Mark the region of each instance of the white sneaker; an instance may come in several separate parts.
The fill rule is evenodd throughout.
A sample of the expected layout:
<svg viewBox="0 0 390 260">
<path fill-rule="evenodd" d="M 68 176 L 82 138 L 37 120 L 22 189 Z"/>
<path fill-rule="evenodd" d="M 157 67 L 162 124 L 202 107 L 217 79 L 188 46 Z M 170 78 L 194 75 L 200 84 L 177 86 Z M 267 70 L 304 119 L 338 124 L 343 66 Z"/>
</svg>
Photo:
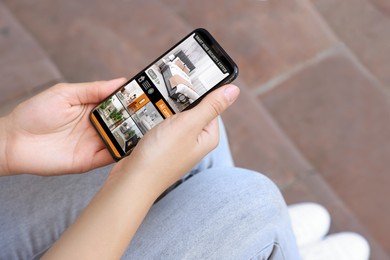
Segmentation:
<svg viewBox="0 0 390 260">
<path fill-rule="evenodd" d="M 330 226 L 331 218 L 329 212 L 322 206 L 316 203 L 306 202 L 288 206 L 288 210 L 290 217 L 293 231 L 296 238 L 296 241 L 299 248 L 308 244 L 316 242 L 322 239 L 328 233 Z"/>
<path fill-rule="evenodd" d="M 343 232 L 341 233 L 333 234 L 326 237 L 322 240 L 304 247 L 300 249 L 300 253 L 303 260 L 369 260 L 370 250 L 368 242 L 360 235 L 355 233 L 349 232 Z"/>
</svg>

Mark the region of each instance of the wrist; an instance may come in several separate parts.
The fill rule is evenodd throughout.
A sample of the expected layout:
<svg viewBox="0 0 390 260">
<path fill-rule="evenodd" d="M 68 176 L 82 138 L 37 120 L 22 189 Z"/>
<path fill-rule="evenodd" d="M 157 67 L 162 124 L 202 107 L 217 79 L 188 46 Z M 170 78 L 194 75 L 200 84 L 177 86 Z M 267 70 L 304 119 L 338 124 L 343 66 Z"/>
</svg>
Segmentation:
<svg viewBox="0 0 390 260">
<path fill-rule="evenodd" d="M 111 172 L 109 176 L 106 181 L 105 186 L 118 185 L 123 185 L 127 187 L 136 187 L 140 195 L 141 193 L 145 203 L 147 201 L 152 203 L 165 191 L 168 186 L 164 185 L 162 181 L 155 177 L 153 173 L 148 170 L 147 167 L 142 167 L 142 169 L 136 167 L 136 164 L 130 164 L 130 167 L 121 167 L 118 163 Z"/>
<path fill-rule="evenodd" d="M 8 134 L 7 125 L 7 119 L 6 117 L 2 117 L 1 119 L 0 117 L 0 176 L 6 175 L 10 175 L 9 166 L 8 168 L 7 151 Z"/>
<path fill-rule="evenodd" d="M 116 194 L 115 197 L 117 197 L 116 201 L 117 205 L 122 204 L 127 206 L 130 200 L 135 208 L 136 207 L 139 210 L 147 212 L 152 206 L 158 197 L 155 189 L 149 185 L 149 183 L 142 179 L 138 178 L 137 174 L 132 174 L 135 172 L 126 171 L 114 172 L 116 173 L 111 172 L 109 176 L 103 185 L 99 193 L 101 194 L 105 194 L 108 196 L 112 196 L 112 194 Z"/>
</svg>

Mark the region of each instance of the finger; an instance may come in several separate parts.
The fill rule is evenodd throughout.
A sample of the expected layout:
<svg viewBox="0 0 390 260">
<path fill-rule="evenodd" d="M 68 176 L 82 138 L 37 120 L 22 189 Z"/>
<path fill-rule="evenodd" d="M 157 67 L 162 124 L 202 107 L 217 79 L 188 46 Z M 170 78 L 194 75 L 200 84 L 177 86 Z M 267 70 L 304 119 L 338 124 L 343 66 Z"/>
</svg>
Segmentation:
<svg viewBox="0 0 390 260">
<path fill-rule="evenodd" d="M 120 87 L 126 82 L 126 78 L 118 78 L 113 80 L 105 81 L 97 81 L 93 82 L 81 83 L 70 84 L 72 93 L 75 97 L 75 101 L 78 104 L 87 104 L 94 103 L 92 104 L 98 103 L 107 97 Z"/>
<path fill-rule="evenodd" d="M 202 129 L 206 126 L 213 120 L 216 118 L 225 110 L 236 100 L 238 96 L 240 91 L 238 87 L 230 84 L 222 87 L 214 91 L 209 94 L 196 106 L 187 112 L 189 116 L 188 117 L 194 119 L 191 122 L 191 127 L 198 129 L 196 130 Z"/>
</svg>

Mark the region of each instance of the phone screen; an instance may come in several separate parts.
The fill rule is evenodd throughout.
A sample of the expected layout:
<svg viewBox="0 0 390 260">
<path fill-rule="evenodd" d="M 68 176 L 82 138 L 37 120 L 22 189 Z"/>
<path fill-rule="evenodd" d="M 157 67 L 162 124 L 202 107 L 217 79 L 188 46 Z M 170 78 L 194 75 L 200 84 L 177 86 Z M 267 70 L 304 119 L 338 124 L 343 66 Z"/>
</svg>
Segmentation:
<svg viewBox="0 0 390 260">
<path fill-rule="evenodd" d="M 155 62 L 128 82 L 95 108 L 92 112 L 91 119 L 113 154 L 118 159 L 132 150 L 146 133 L 165 119 L 188 108 L 213 88 L 234 78 L 237 70 L 236 66 L 214 40 L 210 40 L 211 36 L 198 29 L 184 39 Z"/>
</svg>

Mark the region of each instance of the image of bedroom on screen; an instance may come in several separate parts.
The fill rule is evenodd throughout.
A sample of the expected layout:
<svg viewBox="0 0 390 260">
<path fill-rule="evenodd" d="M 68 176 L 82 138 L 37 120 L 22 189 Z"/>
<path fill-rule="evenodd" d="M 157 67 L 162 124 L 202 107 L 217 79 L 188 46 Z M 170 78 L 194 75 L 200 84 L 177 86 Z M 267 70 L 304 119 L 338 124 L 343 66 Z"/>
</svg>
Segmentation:
<svg viewBox="0 0 390 260">
<path fill-rule="evenodd" d="M 217 66 L 194 38 L 194 34 L 184 41 L 146 71 L 147 74 L 156 86 L 159 91 L 176 113 L 181 111 L 229 75 L 224 74 Z"/>
<path fill-rule="evenodd" d="M 112 131 L 130 117 L 130 116 L 122 104 L 115 95 L 110 98 L 102 103 L 98 108 L 97 110 L 106 125 L 109 129 L 111 131 Z"/>
</svg>

